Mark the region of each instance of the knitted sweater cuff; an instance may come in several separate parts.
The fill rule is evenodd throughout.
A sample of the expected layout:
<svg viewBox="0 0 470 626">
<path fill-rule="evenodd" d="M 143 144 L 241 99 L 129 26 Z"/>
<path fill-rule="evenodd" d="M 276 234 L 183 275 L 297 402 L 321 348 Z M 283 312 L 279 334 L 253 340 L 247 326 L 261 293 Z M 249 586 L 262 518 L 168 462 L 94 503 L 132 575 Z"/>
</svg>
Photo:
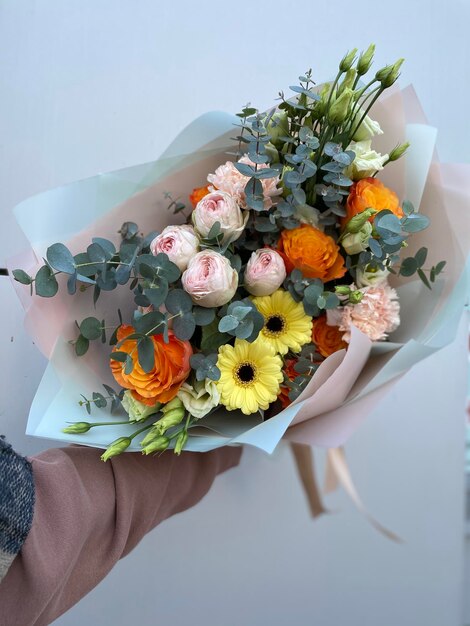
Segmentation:
<svg viewBox="0 0 470 626">
<path fill-rule="evenodd" d="M 20 550 L 29 532 L 33 521 L 35 490 L 31 463 L 25 458 L 16 453 L 6 441 L 0 435 L 0 580 L 4 577 L 15 556 Z"/>
</svg>

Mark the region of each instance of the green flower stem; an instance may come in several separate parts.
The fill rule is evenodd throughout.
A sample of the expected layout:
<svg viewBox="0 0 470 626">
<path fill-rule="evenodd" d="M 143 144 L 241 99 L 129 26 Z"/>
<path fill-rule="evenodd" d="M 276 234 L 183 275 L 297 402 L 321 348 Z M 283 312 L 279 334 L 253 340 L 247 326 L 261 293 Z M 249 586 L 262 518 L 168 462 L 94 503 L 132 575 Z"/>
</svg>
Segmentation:
<svg viewBox="0 0 470 626">
<path fill-rule="evenodd" d="M 383 87 L 379 87 L 377 91 L 371 100 L 364 112 L 358 123 L 350 133 L 350 138 L 354 137 L 354 136 L 361 125 L 365 119 L 368 113 L 371 109 L 374 104 L 380 96 L 384 90 L 384 88 Z"/>
<path fill-rule="evenodd" d="M 334 91 L 343 73 L 341 69 L 336 76 L 334 81 L 331 87 L 328 98 L 326 107 L 325 114 L 327 113 L 329 108 Z"/>
<path fill-rule="evenodd" d="M 131 439 L 131 440 L 144 431 L 149 429 L 153 426 L 153 422 L 139 429 L 130 435 L 128 435 L 129 439 Z"/>
</svg>

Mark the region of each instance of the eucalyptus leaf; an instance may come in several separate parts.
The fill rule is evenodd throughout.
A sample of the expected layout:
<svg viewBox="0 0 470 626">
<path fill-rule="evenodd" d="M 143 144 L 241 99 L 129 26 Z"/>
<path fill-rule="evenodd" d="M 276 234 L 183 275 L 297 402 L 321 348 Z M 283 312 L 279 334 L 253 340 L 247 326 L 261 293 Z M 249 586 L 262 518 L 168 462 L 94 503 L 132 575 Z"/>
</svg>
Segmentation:
<svg viewBox="0 0 470 626">
<path fill-rule="evenodd" d="M 102 324 L 97 318 L 93 317 L 86 317 L 80 324 L 80 331 L 83 336 L 89 340 L 93 340 L 97 339 L 101 336 Z"/>
<path fill-rule="evenodd" d="M 173 314 L 184 313 L 191 311 L 193 305 L 192 300 L 188 293 L 181 289 L 174 289 L 169 292 L 167 297 L 165 301 L 165 306 L 168 311 Z"/>
<path fill-rule="evenodd" d="M 144 337 L 138 341 L 137 345 L 138 357 L 139 362 L 144 372 L 149 373 L 152 371 L 155 365 L 155 351 L 154 344 L 153 340 L 149 337 Z"/>
<path fill-rule="evenodd" d="M 176 336 L 181 340 L 185 341 L 190 340 L 194 333 L 196 327 L 196 323 L 193 315 L 189 311 L 173 319 L 173 330 Z"/>
<path fill-rule="evenodd" d="M 58 283 L 49 266 L 43 265 L 38 271 L 35 277 L 35 288 L 37 296 L 46 297 L 51 297 L 55 296 L 58 290 Z"/>
<path fill-rule="evenodd" d="M 54 270 L 70 274 L 75 274 L 75 264 L 74 257 L 65 245 L 61 243 L 56 243 L 47 248 L 46 255 L 47 262 Z"/>
<path fill-rule="evenodd" d="M 20 269 L 15 269 L 12 273 L 15 280 L 20 283 L 24 285 L 30 285 L 32 282 L 32 278 L 24 271 Z"/>
<path fill-rule="evenodd" d="M 75 352 L 77 356 L 83 356 L 88 351 L 89 345 L 89 340 L 84 337 L 81 333 L 75 343 Z"/>
<path fill-rule="evenodd" d="M 413 257 L 408 257 L 403 260 L 401 264 L 400 270 L 400 274 L 405 277 L 412 276 L 417 271 L 418 267 L 417 260 Z"/>
<path fill-rule="evenodd" d="M 197 306 L 193 308 L 193 314 L 195 318 L 195 321 L 198 326 L 205 326 L 209 324 L 214 320 L 215 316 L 215 310 L 212 308 L 207 308 Z"/>
</svg>

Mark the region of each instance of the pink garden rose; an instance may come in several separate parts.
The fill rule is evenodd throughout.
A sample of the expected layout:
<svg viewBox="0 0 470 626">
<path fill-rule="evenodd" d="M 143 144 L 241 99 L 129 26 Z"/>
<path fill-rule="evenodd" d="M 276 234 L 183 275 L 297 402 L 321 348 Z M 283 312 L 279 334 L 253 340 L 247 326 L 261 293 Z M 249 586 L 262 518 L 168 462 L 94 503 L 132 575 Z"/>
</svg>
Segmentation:
<svg viewBox="0 0 470 626">
<path fill-rule="evenodd" d="M 344 331 L 343 338 L 347 343 L 351 340 L 351 324 L 367 335 L 372 341 L 378 341 L 386 339 L 388 334 L 396 329 L 400 324 L 398 295 L 396 291 L 386 283 L 377 286 L 364 288 L 360 290 L 364 295 L 361 301 L 357 304 L 350 304 L 327 311 L 327 323 L 332 326 L 338 326 L 340 331 Z M 351 289 L 355 290 L 355 285 L 351 285 Z"/>
<path fill-rule="evenodd" d="M 281 256 L 274 250 L 267 248 L 262 248 L 253 252 L 247 264 L 244 277 L 244 286 L 250 294 L 257 296 L 266 296 L 270 295 L 280 287 L 286 277 L 286 271 L 284 262 Z"/>
<path fill-rule="evenodd" d="M 218 167 L 214 174 L 209 174 L 207 180 L 217 189 L 228 193 L 235 198 L 238 203 L 242 208 L 246 208 L 245 194 L 244 190 L 249 178 L 239 172 L 231 161 L 227 161 L 226 163 Z M 266 211 L 276 203 L 276 197 L 282 194 L 282 190 L 277 187 L 279 181 L 279 177 L 275 177 L 261 180 L 264 198 L 264 207 Z M 253 166 L 255 165 L 246 154 L 237 162 Z M 258 169 L 269 167 L 267 164 L 258 164 Z"/>
<path fill-rule="evenodd" d="M 192 219 L 196 230 L 201 237 L 207 237 L 213 225 L 218 221 L 223 235 L 223 243 L 231 243 L 240 237 L 245 227 L 249 215 L 247 211 L 241 211 L 235 199 L 230 194 L 223 191 L 213 191 L 202 198 L 197 204 L 192 214 Z"/>
<path fill-rule="evenodd" d="M 150 247 L 152 254 L 156 255 L 160 253 L 165 253 L 174 264 L 183 272 L 186 268 L 190 260 L 199 251 L 199 240 L 192 227 L 188 225 L 167 226 L 163 231 L 152 240 Z"/>
<path fill-rule="evenodd" d="M 188 267 L 182 276 L 182 287 L 191 297 L 194 303 L 203 307 L 215 307 L 224 305 L 232 299 L 238 286 L 238 273 L 230 264 L 229 260 L 219 253 L 212 250 L 204 250 L 195 255 L 189 263 Z"/>
</svg>

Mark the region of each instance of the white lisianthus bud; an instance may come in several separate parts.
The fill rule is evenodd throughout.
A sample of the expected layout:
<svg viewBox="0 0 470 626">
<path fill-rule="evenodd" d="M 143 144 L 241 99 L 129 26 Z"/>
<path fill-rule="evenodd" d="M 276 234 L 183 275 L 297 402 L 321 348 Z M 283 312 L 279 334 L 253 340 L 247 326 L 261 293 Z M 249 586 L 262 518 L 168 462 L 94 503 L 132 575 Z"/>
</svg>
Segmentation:
<svg viewBox="0 0 470 626">
<path fill-rule="evenodd" d="M 195 255 L 189 264 L 182 277 L 182 287 L 191 297 L 194 303 L 200 306 L 210 308 L 224 305 L 232 299 L 238 286 L 238 273 L 230 264 L 229 260 L 219 253 L 212 250 L 204 250 Z"/>
<path fill-rule="evenodd" d="M 150 248 L 153 255 L 164 253 L 169 257 L 170 261 L 177 265 L 182 273 L 186 268 L 190 260 L 199 251 L 199 240 L 192 226 L 186 225 L 167 226 L 159 235 L 158 235 L 151 241 Z"/>
<path fill-rule="evenodd" d="M 238 205 L 234 197 L 223 191 L 213 191 L 202 198 L 196 206 L 192 214 L 192 219 L 196 230 L 200 236 L 204 238 L 208 236 L 213 225 L 219 221 L 221 233 L 223 234 L 223 243 L 230 243 L 238 239 L 241 235 L 244 229 L 249 216 L 247 211 L 242 211 Z"/>
<path fill-rule="evenodd" d="M 249 293 L 255 296 L 268 296 L 275 292 L 282 284 L 286 277 L 286 271 L 284 262 L 280 254 L 273 250 L 268 248 L 262 248 L 253 252 L 246 266 L 244 278 L 244 286 Z"/>
<path fill-rule="evenodd" d="M 158 412 L 161 406 L 158 402 L 151 406 L 145 404 L 137 400 L 132 396 L 132 392 L 129 390 L 125 390 L 122 400 L 122 406 L 123 408 L 129 416 L 130 421 L 140 421 L 145 419 L 151 415 Z"/>
<path fill-rule="evenodd" d="M 142 454 L 148 455 L 157 452 L 162 452 L 168 448 L 170 441 L 167 437 L 160 436 L 151 440 L 149 443 L 142 447 Z"/>
<path fill-rule="evenodd" d="M 341 240 L 341 244 L 348 255 L 353 255 L 358 254 L 368 248 L 368 242 L 371 236 L 372 230 L 372 226 L 370 222 L 366 222 L 358 232 L 350 233 L 346 233 Z"/>
<path fill-rule="evenodd" d="M 376 286 L 380 285 L 386 281 L 389 274 L 388 270 L 375 269 L 370 266 L 366 266 L 364 269 L 359 267 L 356 271 L 356 283 L 359 288 L 367 287 L 372 286 Z"/>
<path fill-rule="evenodd" d="M 101 460 L 105 462 L 109 459 L 122 453 L 129 447 L 132 441 L 130 437 L 120 437 L 111 443 L 101 456 Z"/>
<path fill-rule="evenodd" d="M 185 408 L 194 418 L 199 419 L 206 415 L 219 404 L 220 398 L 220 394 L 217 387 L 216 382 L 206 378 L 202 381 L 195 381 L 192 385 L 186 382 L 182 384 L 177 395 L 184 405 Z"/>
<path fill-rule="evenodd" d="M 366 115 L 366 116 L 353 136 L 353 140 L 357 142 L 366 140 L 370 139 L 374 136 L 384 134 L 378 122 Z M 356 115 L 352 125 L 352 129 L 356 126 L 362 118 L 364 114 L 364 110 L 360 109 Z"/>
<path fill-rule="evenodd" d="M 371 140 L 356 141 L 352 141 L 346 149 L 352 151 L 356 154 L 354 160 L 351 164 L 345 171 L 345 175 L 355 181 L 372 176 L 375 172 L 383 169 L 385 164 L 389 159 L 388 155 L 382 155 L 371 148 Z"/>
</svg>

